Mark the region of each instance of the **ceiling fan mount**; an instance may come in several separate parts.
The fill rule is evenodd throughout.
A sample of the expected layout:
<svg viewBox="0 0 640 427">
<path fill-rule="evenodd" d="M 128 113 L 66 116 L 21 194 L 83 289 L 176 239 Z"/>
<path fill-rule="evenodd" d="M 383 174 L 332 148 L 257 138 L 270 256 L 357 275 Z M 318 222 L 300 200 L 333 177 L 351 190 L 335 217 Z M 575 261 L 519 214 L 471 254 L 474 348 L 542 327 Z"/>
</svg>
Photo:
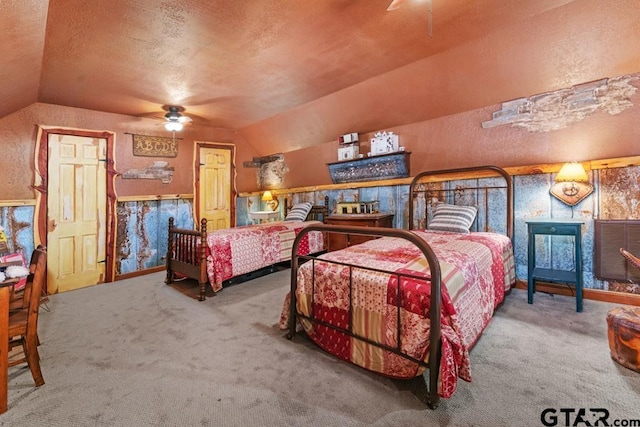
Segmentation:
<svg viewBox="0 0 640 427">
<path fill-rule="evenodd" d="M 182 130 L 185 123 L 186 124 L 191 123 L 192 119 L 189 117 L 182 114 L 185 110 L 185 108 L 181 106 L 167 105 L 163 105 L 162 109 L 166 111 L 164 116 L 166 121 L 164 125 L 167 130 L 174 132 Z"/>
</svg>

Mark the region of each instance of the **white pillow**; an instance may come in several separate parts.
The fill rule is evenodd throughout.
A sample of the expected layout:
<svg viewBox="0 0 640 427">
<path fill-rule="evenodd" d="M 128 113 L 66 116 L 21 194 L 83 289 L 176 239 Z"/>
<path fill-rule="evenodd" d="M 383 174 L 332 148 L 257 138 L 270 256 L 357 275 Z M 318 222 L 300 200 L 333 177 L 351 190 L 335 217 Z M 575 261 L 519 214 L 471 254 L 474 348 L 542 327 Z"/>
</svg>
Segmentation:
<svg viewBox="0 0 640 427">
<path fill-rule="evenodd" d="M 461 206 L 441 203 L 436 206 L 433 217 L 427 227 L 428 230 L 456 232 L 461 233 L 469 233 L 471 226 L 476 218 L 477 208 L 473 206 Z"/>
<path fill-rule="evenodd" d="M 313 205 L 311 202 L 305 202 L 294 205 L 290 211 L 286 216 L 285 221 L 305 221 Z"/>
</svg>

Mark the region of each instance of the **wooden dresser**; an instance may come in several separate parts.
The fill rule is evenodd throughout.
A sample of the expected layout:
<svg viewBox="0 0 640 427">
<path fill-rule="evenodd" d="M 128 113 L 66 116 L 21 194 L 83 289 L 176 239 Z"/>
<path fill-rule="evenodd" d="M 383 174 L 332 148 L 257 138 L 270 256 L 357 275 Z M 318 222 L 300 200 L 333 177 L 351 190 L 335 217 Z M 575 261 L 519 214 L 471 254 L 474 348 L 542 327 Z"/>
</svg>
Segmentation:
<svg viewBox="0 0 640 427">
<path fill-rule="evenodd" d="M 338 214 L 329 216 L 325 219 L 326 224 L 335 225 L 344 225 L 362 227 L 378 227 L 393 228 L 393 214 L 386 214 L 381 213 L 377 214 Z M 327 251 L 333 251 L 357 244 L 362 243 L 375 237 L 356 235 L 329 233 L 327 243 Z"/>
</svg>

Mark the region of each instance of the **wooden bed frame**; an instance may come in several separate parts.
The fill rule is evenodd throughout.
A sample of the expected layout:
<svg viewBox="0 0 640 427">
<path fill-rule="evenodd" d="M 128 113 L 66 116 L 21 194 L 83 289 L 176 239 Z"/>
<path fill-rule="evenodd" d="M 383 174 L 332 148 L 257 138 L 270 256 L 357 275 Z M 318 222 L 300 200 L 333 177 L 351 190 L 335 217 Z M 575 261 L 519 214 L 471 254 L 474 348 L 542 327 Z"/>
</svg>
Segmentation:
<svg viewBox="0 0 640 427">
<path fill-rule="evenodd" d="M 440 337 L 441 331 L 441 274 L 439 262 L 431 247 L 421 238 L 407 230 L 370 227 L 334 226 L 323 224 L 309 226 L 300 232 L 294 242 L 292 249 L 291 272 L 290 307 L 287 339 L 293 339 L 296 334 L 298 319 L 305 319 L 339 331 L 345 334 L 399 355 L 426 368 L 423 374 L 424 379 L 428 387 L 426 404 L 433 410 L 438 406 L 440 398 L 437 391 L 441 353 Z M 386 236 L 402 238 L 414 244 L 424 255 L 429 265 L 431 277 L 431 300 L 433 304 L 430 314 L 430 347 L 428 363 L 414 358 L 402 352 L 399 338 L 397 347 L 389 347 L 355 334 L 352 330 L 340 328 L 313 317 L 313 311 L 309 317 L 296 312 L 296 296 L 298 269 L 302 262 L 315 262 L 317 256 L 297 256 L 298 245 L 304 235 L 312 231 L 321 231 L 327 233 L 357 234 L 367 236 Z M 484 193 L 484 199 L 489 200 L 488 192 L 495 190 L 505 192 L 506 208 L 504 212 L 506 223 L 506 235 L 513 240 L 513 191 L 511 177 L 503 169 L 493 166 L 476 167 L 418 173 L 410 185 L 409 223 L 413 229 L 415 209 L 413 205 L 422 194 L 427 201 L 437 193 L 442 201 L 442 194 L 450 193 L 459 196 L 461 191 L 475 191 L 476 195 Z M 505 185 L 493 185 L 459 188 L 433 188 L 432 182 L 482 178 L 498 177 L 504 179 Z M 409 274 L 370 269 L 396 275 L 400 284 L 400 277 L 422 278 Z M 487 212 L 483 231 L 489 231 L 489 216 Z M 429 203 L 425 203 L 425 217 L 428 217 Z M 350 267 L 367 268 L 341 263 Z M 400 301 L 398 297 L 398 312 L 400 312 Z M 321 260 L 329 263 L 333 261 Z"/>
<path fill-rule="evenodd" d="M 199 285 L 199 301 L 204 301 L 206 297 L 206 287 L 208 282 L 206 258 L 206 245 L 200 242 L 206 242 L 207 232 L 207 219 L 201 220 L 199 229 L 193 230 L 174 227 L 174 218 L 170 216 L 168 224 L 168 246 L 166 258 L 166 269 L 167 273 L 165 283 L 169 284 L 173 283 L 176 273 L 197 281 Z M 322 221 L 329 215 L 328 197 L 324 199 L 325 205 L 313 205 L 306 219 L 308 221 L 313 220 Z M 285 213 L 293 207 L 288 205 L 287 199 L 285 199 Z"/>
</svg>

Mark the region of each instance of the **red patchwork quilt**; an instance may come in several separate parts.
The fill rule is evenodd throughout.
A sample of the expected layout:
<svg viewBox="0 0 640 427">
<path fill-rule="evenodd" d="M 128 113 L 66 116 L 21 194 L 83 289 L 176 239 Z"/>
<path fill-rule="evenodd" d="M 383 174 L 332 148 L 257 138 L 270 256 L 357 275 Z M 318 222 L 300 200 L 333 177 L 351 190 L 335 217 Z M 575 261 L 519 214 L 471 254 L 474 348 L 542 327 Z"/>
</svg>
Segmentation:
<svg viewBox="0 0 640 427">
<path fill-rule="evenodd" d="M 213 290 L 217 292 L 222 288 L 222 282 L 228 279 L 264 268 L 290 259 L 293 242 L 300 230 L 311 224 L 321 224 L 317 221 L 280 221 L 212 231 L 207 234 L 207 274 Z M 324 250 L 324 242 L 322 232 L 310 232 L 303 237 L 299 247 L 299 255 L 306 255 Z"/>
<path fill-rule="evenodd" d="M 315 263 L 315 272 L 312 272 L 312 263 L 306 263 L 299 267 L 297 290 L 297 311 L 308 316 L 313 312 L 316 317 L 332 325 L 347 329 L 350 321 L 353 333 L 386 346 L 396 347 L 399 339 L 401 351 L 419 360 L 428 361 L 430 292 L 429 271 L 426 259 L 414 245 L 403 239 L 385 237 L 323 255 Z M 442 356 L 438 394 L 443 397 L 450 397 L 456 389 L 458 377 L 471 381 L 468 352 L 489 322 L 497 305 L 503 301 L 505 293 L 515 282 L 514 258 L 511 242 L 506 236 L 492 233 L 474 233 L 466 234 L 426 231 L 414 231 L 431 246 L 439 260 L 442 277 L 441 331 Z M 400 356 L 328 327 L 302 320 L 304 330 L 321 348 L 342 359 L 387 376 L 398 378 L 410 378 L 421 374 L 425 368 Z M 398 285 L 398 275 L 323 262 L 322 259 L 335 261 L 392 272 L 404 272 L 423 277 L 419 279 L 402 276 Z M 286 330 L 289 299 L 287 295 L 281 318 L 280 327 Z M 399 296 L 401 300 L 399 317 L 397 303 Z M 349 281 L 352 281 L 353 290 L 350 296 Z M 400 318 L 400 333 L 398 337 L 398 318 Z"/>
</svg>

